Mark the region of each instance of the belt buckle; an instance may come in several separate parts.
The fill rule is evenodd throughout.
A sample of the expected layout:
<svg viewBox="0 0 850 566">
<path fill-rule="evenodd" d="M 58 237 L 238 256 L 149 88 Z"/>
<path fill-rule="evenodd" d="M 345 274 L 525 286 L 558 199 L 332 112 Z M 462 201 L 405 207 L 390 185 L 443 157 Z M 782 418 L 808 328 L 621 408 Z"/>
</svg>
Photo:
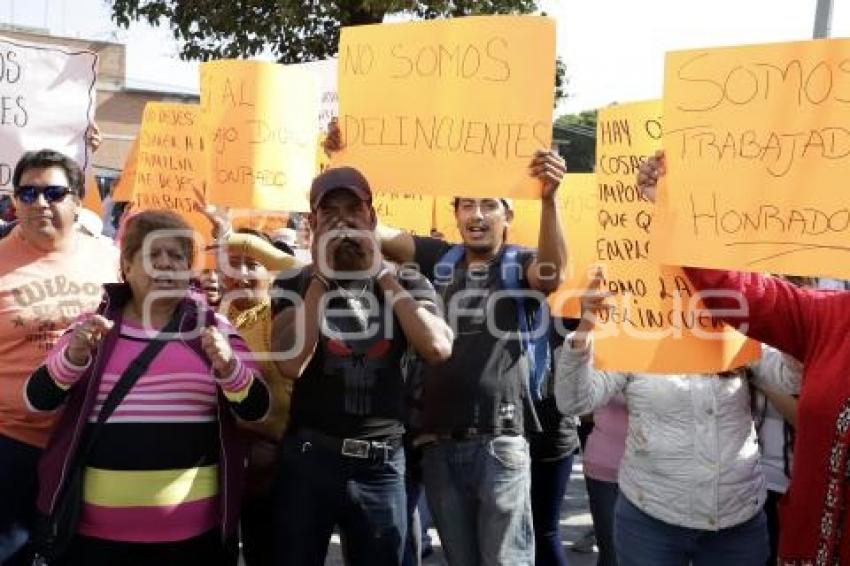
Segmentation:
<svg viewBox="0 0 850 566">
<path fill-rule="evenodd" d="M 343 440 L 341 452 L 342 455 L 363 459 L 369 459 L 371 443 L 367 441 L 347 438 Z"/>
</svg>

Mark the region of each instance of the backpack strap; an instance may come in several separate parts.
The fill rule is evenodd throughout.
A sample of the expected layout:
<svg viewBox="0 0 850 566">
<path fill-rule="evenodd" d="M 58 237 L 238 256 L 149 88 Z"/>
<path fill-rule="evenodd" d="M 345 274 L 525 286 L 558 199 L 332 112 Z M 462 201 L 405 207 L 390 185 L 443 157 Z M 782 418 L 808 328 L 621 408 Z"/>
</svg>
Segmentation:
<svg viewBox="0 0 850 566">
<path fill-rule="evenodd" d="M 548 325 L 548 305 L 544 303 L 529 312 L 522 292 L 521 277 L 523 266 L 519 260 L 520 247 L 506 244 L 500 265 L 500 277 L 503 288 L 512 292 L 516 307 L 521 345 L 528 358 L 530 372 L 528 385 L 533 400 L 538 401 L 542 398 L 541 386 L 552 365 L 548 332 L 543 332 L 541 326 Z M 434 270 L 434 283 L 436 290 L 444 297 L 447 289 L 454 276 L 455 268 L 465 256 L 466 249 L 464 245 L 460 244 L 451 247 L 436 264 Z"/>
<path fill-rule="evenodd" d="M 517 246 L 507 245 L 500 266 L 500 274 L 503 286 L 506 290 L 514 292 L 513 297 L 516 306 L 521 343 L 528 357 L 530 373 L 528 386 L 534 401 L 539 401 L 542 397 L 542 384 L 551 366 L 551 351 L 548 332 L 543 332 L 541 328 L 548 323 L 548 309 L 545 302 L 529 312 L 524 296 L 518 292 L 521 288 L 520 277 L 523 268 L 518 256 L 520 250 Z"/>
<path fill-rule="evenodd" d="M 460 244 L 456 244 L 451 247 L 438 261 L 435 265 L 434 270 L 434 285 L 444 288 L 450 283 L 454 276 L 455 269 L 465 255 L 466 249 L 464 245 Z"/>
</svg>

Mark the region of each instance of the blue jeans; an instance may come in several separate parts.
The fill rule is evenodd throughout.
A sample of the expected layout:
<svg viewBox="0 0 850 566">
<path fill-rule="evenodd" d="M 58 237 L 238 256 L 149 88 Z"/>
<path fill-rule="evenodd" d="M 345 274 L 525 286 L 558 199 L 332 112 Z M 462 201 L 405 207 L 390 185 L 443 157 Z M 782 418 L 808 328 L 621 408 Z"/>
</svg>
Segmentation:
<svg viewBox="0 0 850 566">
<path fill-rule="evenodd" d="M 295 433 L 284 436 L 275 487 L 276 509 L 275 532 L 275 563 L 290 566 L 323 566 L 334 527 L 338 525 L 345 541 L 346 561 L 349 566 L 397 566 L 401 563 L 407 528 L 407 511 L 404 478 L 405 472 L 404 452 L 399 447 L 385 463 L 374 462 L 343 456 L 305 442 Z"/>
<path fill-rule="evenodd" d="M 768 537 L 766 521 L 763 511 L 744 523 L 717 531 L 708 531 L 675 526 L 651 517 L 636 507 L 621 494 L 617 502 L 615 512 L 615 545 L 620 566 L 721 566 L 753 566 L 765 564 L 768 554 Z"/>
<path fill-rule="evenodd" d="M 0 435 L 0 564 L 11 566 L 21 564 L 29 565 L 32 561 L 31 550 L 26 543 L 35 524 L 36 516 L 37 476 L 37 466 L 42 451 L 37 447 Z"/>
<path fill-rule="evenodd" d="M 422 494 L 421 483 L 417 482 L 408 475 L 406 479 L 407 517 L 407 534 L 403 558 L 402 562 L 402 566 L 421 566 L 422 562 L 422 546 L 423 542 L 422 531 L 421 517 L 418 504 Z"/>
<path fill-rule="evenodd" d="M 426 495 L 449 564 L 453 566 L 533 566 L 535 553 L 530 491 L 530 459 L 527 440 L 520 436 L 480 437 L 463 441 L 445 441 L 424 446 L 423 466 Z"/>
<path fill-rule="evenodd" d="M 567 561 L 560 535 L 560 514 L 572 468 L 573 456 L 569 455 L 554 461 L 532 461 L 531 472 L 531 491 L 536 554 L 535 566 L 567 566 Z"/>
<path fill-rule="evenodd" d="M 619 494 L 618 483 L 598 480 L 585 476 L 589 507 L 594 527 L 594 531 L 599 551 L 597 566 L 618 566 L 614 542 L 614 513 Z"/>
</svg>

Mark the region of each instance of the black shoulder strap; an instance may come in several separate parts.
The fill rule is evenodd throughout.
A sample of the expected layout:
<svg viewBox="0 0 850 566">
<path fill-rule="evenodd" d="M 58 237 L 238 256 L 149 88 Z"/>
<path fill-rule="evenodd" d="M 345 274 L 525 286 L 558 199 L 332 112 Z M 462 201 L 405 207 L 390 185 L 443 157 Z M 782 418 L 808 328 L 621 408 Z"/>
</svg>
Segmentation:
<svg viewBox="0 0 850 566">
<path fill-rule="evenodd" d="M 129 365 L 115 384 L 106 398 L 98 415 L 97 421 L 90 432 L 86 445 L 78 453 L 78 461 L 84 463 L 92 449 L 99 433 L 105 423 L 161 350 L 168 342 L 162 337 L 177 330 L 179 321 L 178 313 L 175 314 L 160 332 Z"/>
</svg>

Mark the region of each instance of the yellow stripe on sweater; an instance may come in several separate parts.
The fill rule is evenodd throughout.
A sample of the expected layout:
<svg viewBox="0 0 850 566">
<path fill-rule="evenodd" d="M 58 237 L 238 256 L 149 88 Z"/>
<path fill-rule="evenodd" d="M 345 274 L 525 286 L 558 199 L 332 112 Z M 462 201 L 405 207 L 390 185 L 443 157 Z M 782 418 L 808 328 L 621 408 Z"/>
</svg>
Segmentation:
<svg viewBox="0 0 850 566">
<path fill-rule="evenodd" d="M 169 506 L 196 501 L 216 496 L 219 490 L 218 481 L 218 464 L 187 469 L 142 471 L 127 471 L 109 470 L 89 467 L 85 469 L 83 498 L 86 503 L 102 506 L 115 507 Z"/>
</svg>

